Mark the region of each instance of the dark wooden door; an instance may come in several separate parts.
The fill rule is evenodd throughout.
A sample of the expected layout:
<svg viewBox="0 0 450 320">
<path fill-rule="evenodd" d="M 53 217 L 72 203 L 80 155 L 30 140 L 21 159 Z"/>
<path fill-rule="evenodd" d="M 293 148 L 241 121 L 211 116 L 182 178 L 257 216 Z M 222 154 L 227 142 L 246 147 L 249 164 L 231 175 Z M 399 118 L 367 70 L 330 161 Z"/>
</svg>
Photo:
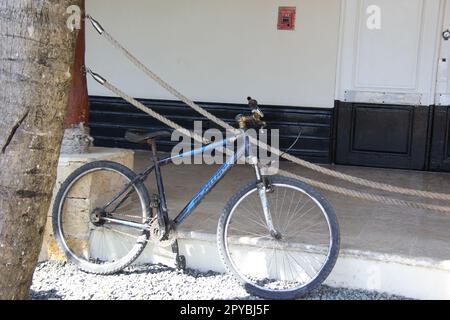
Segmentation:
<svg viewBox="0 0 450 320">
<path fill-rule="evenodd" d="M 336 164 L 406 169 L 423 170 L 427 168 L 427 149 L 429 137 L 430 119 L 432 108 L 417 106 L 381 105 L 358 103 L 338 103 Z"/>
</svg>

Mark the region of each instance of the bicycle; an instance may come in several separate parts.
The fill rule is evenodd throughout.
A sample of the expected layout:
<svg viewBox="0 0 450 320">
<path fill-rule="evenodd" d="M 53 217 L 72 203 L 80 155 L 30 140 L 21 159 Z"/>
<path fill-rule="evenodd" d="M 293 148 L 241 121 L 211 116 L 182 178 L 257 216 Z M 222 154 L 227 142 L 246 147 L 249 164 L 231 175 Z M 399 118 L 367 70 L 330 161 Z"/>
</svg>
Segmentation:
<svg viewBox="0 0 450 320">
<path fill-rule="evenodd" d="M 128 131 L 125 138 L 132 143 L 148 143 L 151 149 L 153 163 L 138 175 L 123 164 L 107 161 L 98 161 L 87 164 L 74 171 L 61 186 L 54 201 L 52 220 L 55 239 L 69 261 L 74 263 L 85 272 L 103 275 L 117 273 L 135 261 L 150 241 L 163 246 L 171 246 L 177 254 L 177 265 L 182 269 L 186 265 L 184 257 L 178 254 L 176 231 L 207 195 L 242 156 L 255 168 L 256 180 L 244 186 L 226 203 L 217 228 L 217 240 L 219 255 L 227 271 L 240 281 L 248 292 L 263 298 L 276 299 L 292 299 L 300 297 L 318 286 L 328 277 L 336 262 L 339 252 L 340 241 L 338 221 L 331 206 L 321 194 L 312 187 L 300 181 L 285 177 L 264 175 L 257 157 L 249 146 L 247 128 L 250 124 L 265 128 L 264 116 L 254 99 L 248 98 L 252 113 L 248 115 L 238 115 L 236 119 L 240 129 L 240 135 L 171 157 L 158 159 L 156 144 L 157 139 L 171 135 L 169 131 L 146 132 Z M 161 172 L 161 168 L 179 158 L 188 157 L 235 143 L 239 139 L 244 142 L 236 149 L 174 219 L 170 220 Z M 150 195 L 144 183 L 152 172 L 155 173 L 157 193 Z"/>
</svg>

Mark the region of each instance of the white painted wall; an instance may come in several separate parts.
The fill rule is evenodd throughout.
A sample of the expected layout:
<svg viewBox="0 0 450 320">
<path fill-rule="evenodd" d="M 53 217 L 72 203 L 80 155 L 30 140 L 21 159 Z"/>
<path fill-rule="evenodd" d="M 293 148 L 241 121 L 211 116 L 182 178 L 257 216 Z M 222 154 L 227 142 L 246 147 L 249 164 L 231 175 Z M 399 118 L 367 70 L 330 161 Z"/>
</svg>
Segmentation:
<svg viewBox="0 0 450 320">
<path fill-rule="evenodd" d="M 122 43 L 167 81 L 191 98 L 197 100 L 236 103 L 243 103 L 248 95 L 254 96 L 263 104 L 321 107 L 333 107 L 334 102 L 340 11 L 340 0 L 292 0 L 288 1 L 260 0 L 152 0 L 113 1 L 107 0 L 87 0 L 87 11 L 96 18 Z M 141 98 L 172 99 L 170 95 L 158 88 L 89 27 L 87 37 L 87 65 L 133 96 Z M 279 5 L 297 6 L 296 31 L 277 31 L 277 14 Z M 94 95 L 112 95 L 96 83 L 89 81 L 89 94 Z"/>
<path fill-rule="evenodd" d="M 425 105 L 433 105 L 436 82 L 436 73 L 441 30 L 444 0 L 343 0 L 343 18 L 338 85 L 336 94 L 339 100 L 360 102 L 420 104 Z M 370 5 L 378 5 L 381 10 L 381 30 L 370 30 L 367 26 L 367 20 L 369 16 L 366 11 Z"/>
</svg>

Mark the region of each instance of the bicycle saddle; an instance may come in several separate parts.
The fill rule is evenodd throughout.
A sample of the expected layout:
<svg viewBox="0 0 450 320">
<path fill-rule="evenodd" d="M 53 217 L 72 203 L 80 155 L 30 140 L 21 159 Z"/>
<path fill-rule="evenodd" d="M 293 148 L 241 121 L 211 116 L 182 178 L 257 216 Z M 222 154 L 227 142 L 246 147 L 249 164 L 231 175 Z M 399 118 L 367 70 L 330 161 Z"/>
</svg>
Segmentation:
<svg viewBox="0 0 450 320">
<path fill-rule="evenodd" d="M 148 140 L 156 139 L 166 137 L 171 137 L 171 132 L 167 130 L 151 131 L 147 131 L 131 130 L 126 132 L 125 137 L 126 140 L 133 143 L 147 143 Z"/>
</svg>

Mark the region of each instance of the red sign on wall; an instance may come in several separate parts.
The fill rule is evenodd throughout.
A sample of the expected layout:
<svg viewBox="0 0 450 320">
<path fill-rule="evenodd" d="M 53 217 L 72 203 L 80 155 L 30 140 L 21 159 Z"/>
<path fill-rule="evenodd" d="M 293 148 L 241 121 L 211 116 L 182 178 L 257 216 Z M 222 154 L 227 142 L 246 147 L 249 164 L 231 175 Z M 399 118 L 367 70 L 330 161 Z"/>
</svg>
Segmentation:
<svg viewBox="0 0 450 320">
<path fill-rule="evenodd" d="M 295 30 L 296 11 L 296 7 L 279 7 L 278 20 L 278 30 Z"/>
</svg>

